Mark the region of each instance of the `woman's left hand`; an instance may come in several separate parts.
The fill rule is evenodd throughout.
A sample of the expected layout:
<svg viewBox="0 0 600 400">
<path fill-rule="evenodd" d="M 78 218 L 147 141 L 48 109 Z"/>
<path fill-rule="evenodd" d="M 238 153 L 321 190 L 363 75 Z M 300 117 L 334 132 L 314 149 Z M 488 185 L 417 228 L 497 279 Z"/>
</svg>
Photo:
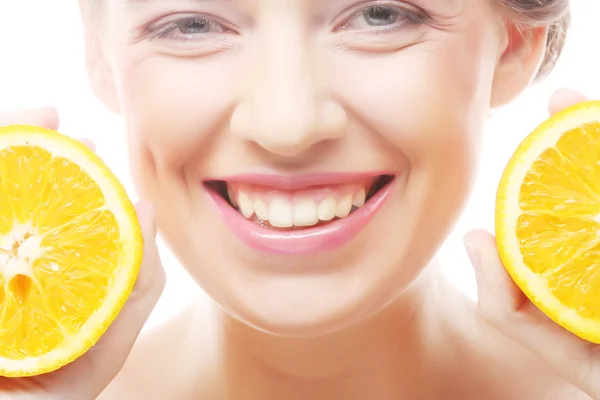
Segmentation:
<svg viewBox="0 0 600 400">
<path fill-rule="evenodd" d="M 600 399 L 600 346 L 581 339 L 552 321 L 530 302 L 507 273 L 498 256 L 495 238 L 486 231 L 476 230 L 467 234 L 464 239 L 466 248 L 474 268 L 477 281 L 479 310 L 483 318 L 503 334 L 531 351 L 560 375 L 594 399 Z M 588 100 L 584 95 L 568 90 L 559 90 L 551 97 L 548 108 L 551 115 L 574 104 Z"/>
</svg>

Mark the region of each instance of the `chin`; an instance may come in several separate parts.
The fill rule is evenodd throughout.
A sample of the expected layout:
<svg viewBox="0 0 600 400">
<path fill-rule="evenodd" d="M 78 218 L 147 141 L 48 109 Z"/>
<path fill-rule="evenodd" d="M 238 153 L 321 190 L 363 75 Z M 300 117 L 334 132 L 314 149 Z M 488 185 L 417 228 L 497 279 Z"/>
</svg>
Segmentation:
<svg viewBox="0 0 600 400">
<path fill-rule="evenodd" d="M 246 309 L 236 314 L 230 313 L 235 319 L 254 329 L 275 336 L 291 338 L 313 338 L 336 333 L 350 328 L 363 322 L 372 313 L 359 307 L 342 307 L 338 306 L 332 307 L 323 307 L 318 310 L 291 310 L 287 307 L 262 307 L 258 309 Z"/>
<path fill-rule="evenodd" d="M 401 294 L 397 280 L 393 285 L 391 280 L 381 281 L 373 275 L 371 280 L 364 278 L 355 279 L 351 275 L 340 273 L 338 277 L 330 274 L 297 277 L 258 278 L 253 281 L 239 282 L 237 287 L 229 288 L 227 298 L 221 297 L 218 301 L 227 313 L 244 324 L 255 329 L 275 336 L 301 338 L 319 337 L 349 329 L 369 319 L 394 301 Z"/>
</svg>

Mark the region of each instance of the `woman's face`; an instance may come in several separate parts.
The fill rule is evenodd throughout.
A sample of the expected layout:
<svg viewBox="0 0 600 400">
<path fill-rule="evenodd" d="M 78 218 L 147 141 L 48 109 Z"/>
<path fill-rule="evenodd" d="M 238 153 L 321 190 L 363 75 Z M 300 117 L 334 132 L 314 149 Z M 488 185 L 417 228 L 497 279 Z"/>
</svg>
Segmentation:
<svg viewBox="0 0 600 400">
<path fill-rule="evenodd" d="M 132 166 L 140 193 L 156 203 L 162 234 L 178 258 L 204 290 L 232 315 L 252 326 L 278 334 L 308 336 L 344 328 L 374 314 L 401 294 L 423 269 L 446 236 L 465 201 L 473 176 L 482 125 L 493 97 L 507 34 L 500 14 L 485 0 L 352 1 L 348 0 L 106 0 L 102 14 L 101 41 L 104 100 L 121 113 L 126 124 Z"/>
</svg>

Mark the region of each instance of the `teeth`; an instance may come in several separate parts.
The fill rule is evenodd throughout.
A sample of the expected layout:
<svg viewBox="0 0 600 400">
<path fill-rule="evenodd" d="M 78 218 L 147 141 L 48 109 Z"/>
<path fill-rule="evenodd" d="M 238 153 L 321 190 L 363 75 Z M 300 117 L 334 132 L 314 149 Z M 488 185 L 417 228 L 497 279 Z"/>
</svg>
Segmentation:
<svg viewBox="0 0 600 400">
<path fill-rule="evenodd" d="M 245 218 L 249 218 L 253 215 L 254 211 L 254 208 L 253 203 L 250 199 L 245 193 L 241 192 L 240 192 L 238 196 L 238 200 L 239 208 L 241 212 L 244 216 Z"/>
<path fill-rule="evenodd" d="M 240 190 L 234 190 L 228 189 L 231 204 L 238 209 L 245 218 L 268 222 L 275 228 L 305 227 L 314 226 L 320 221 L 330 221 L 337 217 L 345 218 L 351 213 L 353 206 L 358 208 L 364 205 L 366 197 L 365 188 L 354 194 L 347 194 L 340 198 L 330 195 L 317 204 L 313 199 L 299 198 L 293 201 L 286 198 L 274 195 L 270 198 L 258 198 L 253 194 L 254 201 L 247 193 Z"/>
<path fill-rule="evenodd" d="M 269 220 L 270 224 L 274 227 L 281 228 L 285 228 L 293 226 L 293 210 L 291 204 L 286 201 L 282 199 L 272 199 L 269 210 Z"/>
<path fill-rule="evenodd" d="M 231 189 L 232 188 L 228 188 L 228 196 L 233 207 L 238 207 L 237 197 L 236 197 L 234 193 Z"/>
<path fill-rule="evenodd" d="M 254 210 L 256 215 L 259 220 L 268 221 L 269 219 L 269 208 L 265 203 L 265 202 L 259 199 L 257 199 L 254 203 Z"/>
<path fill-rule="evenodd" d="M 353 198 L 351 194 L 347 194 L 338 202 L 336 216 L 340 218 L 344 218 L 348 216 L 351 210 L 352 206 Z"/>
<path fill-rule="evenodd" d="M 353 200 L 352 205 L 358 208 L 363 206 L 365 202 L 366 198 L 366 193 L 365 189 L 361 189 L 356 195 Z"/>
<path fill-rule="evenodd" d="M 317 224 L 319 220 L 317 206 L 315 202 L 311 200 L 301 200 L 296 202 L 294 206 L 294 211 L 293 220 L 295 226 L 311 226 Z"/>
<path fill-rule="evenodd" d="M 336 215 L 337 207 L 337 203 L 335 197 L 328 197 L 320 203 L 318 209 L 318 216 L 320 220 L 324 221 L 328 221 L 333 219 Z"/>
</svg>

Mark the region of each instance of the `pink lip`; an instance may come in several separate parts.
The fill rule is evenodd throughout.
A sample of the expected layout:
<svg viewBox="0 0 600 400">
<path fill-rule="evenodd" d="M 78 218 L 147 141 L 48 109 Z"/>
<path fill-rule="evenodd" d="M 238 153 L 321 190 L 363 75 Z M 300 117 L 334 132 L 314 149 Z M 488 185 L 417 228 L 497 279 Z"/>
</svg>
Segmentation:
<svg viewBox="0 0 600 400">
<path fill-rule="evenodd" d="M 381 189 L 360 208 L 345 218 L 336 220 L 324 225 L 310 228 L 291 231 L 281 231 L 267 228 L 245 218 L 237 211 L 233 209 L 221 195 L 213 190 L 206 190 L 223 219 L 226 225 L 242 242 L 255 249 L 264 252 L 286 255 L 303 255 L 332 250 L 349 242 L 363 229 L 389 196 L 396 181 L 395 179 Z M 243 182 L 285 189 L 295 189 L 310 186 L 349 182 L 371 177 L 383 175 L 384 174 L 332 174 L 317 176 L 304 176 L 297 179 L 268 176 L 237 176 L 230 179 L 222 179 L 228 182 Z"/>
<path fill-rule="evenodd" d="M 212 178 L 206 180 L 220 180 L 228 182 L 244 183 L 253 185 L 270 187 L 275 189 L 286 190 L 295 190 L 315 186 L 340 184 L 358 181 L 370 178 L 375 178 L 384 175 L 391 175 L 391 173 L 385 172 L 368 172 L 364 173 L 319 173 L 296 176 L 263 175 L 259 174 L 238 175 L 224 178 Z"/>
</svg>

